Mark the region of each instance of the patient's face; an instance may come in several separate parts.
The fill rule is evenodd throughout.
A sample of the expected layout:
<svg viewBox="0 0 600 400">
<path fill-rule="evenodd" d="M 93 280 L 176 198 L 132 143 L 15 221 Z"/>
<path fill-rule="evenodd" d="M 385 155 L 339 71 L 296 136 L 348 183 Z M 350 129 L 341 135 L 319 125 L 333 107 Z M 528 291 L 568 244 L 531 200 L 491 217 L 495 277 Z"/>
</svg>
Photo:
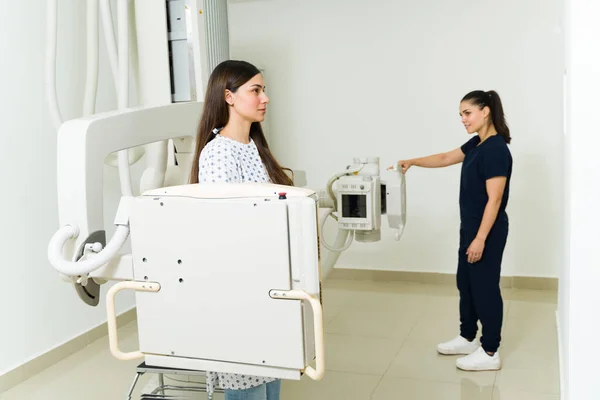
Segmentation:
<svg viewBox="0 0 600 400">
<path fill-rule="evenodd" d="M 232 110 L 246 120 L 253 122 L 260 122 L 264 121 L 269 99 L 265 92 L 265 88 L 262 74 L 257 74 L 238 89 L 235 93 L 231 93 L 229 100 L 230 104 L 233 104 Z"/>
</svg>

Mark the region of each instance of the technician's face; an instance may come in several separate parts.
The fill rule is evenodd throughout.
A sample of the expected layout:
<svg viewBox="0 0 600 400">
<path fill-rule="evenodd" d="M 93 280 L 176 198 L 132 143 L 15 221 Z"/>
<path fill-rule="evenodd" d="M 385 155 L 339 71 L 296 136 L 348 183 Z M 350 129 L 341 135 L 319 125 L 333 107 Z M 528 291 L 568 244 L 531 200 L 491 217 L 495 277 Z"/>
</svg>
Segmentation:
<svg viewBox="0 0 600 400">
<path fill-rule="evenodd" d="M 479 107 L 469 102 L 465 101 L 460 103 L 459 109 L 459 113 L 461 117 L 461 121 L 466 129 L 467 133 L 471 134 L 480 131 L 484 127 L 487 122 L 489 114 L 489 109 L 487 106 L 480 110 Z"/>
<path fill-rule="evenodd" d="M 226 101 L 232 105 L 232 110 L 238 114 L 243 118 L 251 122 L 264 122 L 267 106 L 269 99 L 265 92 L 265 88 L 263 78 L 261 74 L 257 74 L 251 79 L 243 85 L 234 93 L 226 91 Z"/>
</svg>

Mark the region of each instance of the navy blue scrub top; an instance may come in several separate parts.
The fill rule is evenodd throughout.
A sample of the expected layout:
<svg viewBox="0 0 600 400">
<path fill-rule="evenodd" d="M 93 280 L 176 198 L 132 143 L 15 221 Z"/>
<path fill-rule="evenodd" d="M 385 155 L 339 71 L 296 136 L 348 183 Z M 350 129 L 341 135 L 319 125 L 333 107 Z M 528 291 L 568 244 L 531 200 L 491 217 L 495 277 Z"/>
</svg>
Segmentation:
<svg viewBox="0 0 600 400">
<path fill-rule="evenodd" d="M 505 211 L 509 196 L 510 181 L 512 172 L 512 157 L 504 138 L 498 134 L 489 138 L 479 145 L 481 138 L 477 135 L 461 146 L 461 150 L 466 155 L 462 164 L 459 201 L 460 208 L 461 228 L 468 231 L 477 232 L 479 228 L 488 199 L 486 187 L 486 180 L 495 177 L 502 176 L 507 177 L 507 180 L 498 214 L 494 224 L 501 223 L 508 224 L 508 217 Z"/>
</svg>

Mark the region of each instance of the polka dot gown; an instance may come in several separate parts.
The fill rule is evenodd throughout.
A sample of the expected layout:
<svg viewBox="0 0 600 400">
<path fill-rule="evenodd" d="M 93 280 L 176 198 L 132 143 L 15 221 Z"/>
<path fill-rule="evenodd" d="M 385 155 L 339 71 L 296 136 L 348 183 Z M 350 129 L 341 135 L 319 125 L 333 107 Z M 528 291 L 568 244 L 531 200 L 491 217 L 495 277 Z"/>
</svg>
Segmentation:
<svg viewBox="0 0 600 400">
<path fill-rule="evenodd" d="M 270 181 L 255 144 L 251 139 L 249 144 L 244 144 L 217 134 L 205 147 L 201 153 L 199 161 L 199 174 L 198 178 L 200 184 L 211 183 L 245 183 L 250 182 L 261 183 Z M 218 384 L 219 388 L 236 390 L 252 388 L 278 379 L 272 378 L 207 371 L 207 391 L 210 400 Z"/>
<path fill-rule="evenodd" d="M 246 144 L 218 135 L 216 135 L 214 139 L 209 142 L 201 152 L 199 163 L 199 183 L 244 183 L 248 182 L 261 183 L 270 181 L 267 174 L 255 144 L 251 138 L 250 143 Z"/>
</svg>

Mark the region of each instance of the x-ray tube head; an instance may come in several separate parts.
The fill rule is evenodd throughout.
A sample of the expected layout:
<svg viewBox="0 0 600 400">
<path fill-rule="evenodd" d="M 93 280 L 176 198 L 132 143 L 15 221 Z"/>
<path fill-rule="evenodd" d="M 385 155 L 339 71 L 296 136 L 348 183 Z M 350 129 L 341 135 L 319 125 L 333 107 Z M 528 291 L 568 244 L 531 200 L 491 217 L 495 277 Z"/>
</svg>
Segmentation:
<svg viewBox="0 0 600 400">
<path fill-rule="evenodd" d="M 396 169 L 387 179 L 381 180 L 379 173 L 379 157 L 354 157 L 354 165 L 347 167 L 346 171 L 337 174 L 331 178 L 328 184 L 328 192 L 334 200 L 333 208 L 337 213 L 338 228 L 345 231 L 350 231 L 351 237 L 360 242 L 371 243 L 381 240 L 381 221 L 382 215 L 387 215 L 390 228 L 396 229 L 395 237 L 397 241 L 402 234 L 406 220 L 406 211 L 405 179 L 403 174 Z M 337 250 L 341 251 L 346 250 L 351 242 L 350 240 L 343 248 Z M 332 190 L 335 181 L 336 189 Z"/>
</svg>

